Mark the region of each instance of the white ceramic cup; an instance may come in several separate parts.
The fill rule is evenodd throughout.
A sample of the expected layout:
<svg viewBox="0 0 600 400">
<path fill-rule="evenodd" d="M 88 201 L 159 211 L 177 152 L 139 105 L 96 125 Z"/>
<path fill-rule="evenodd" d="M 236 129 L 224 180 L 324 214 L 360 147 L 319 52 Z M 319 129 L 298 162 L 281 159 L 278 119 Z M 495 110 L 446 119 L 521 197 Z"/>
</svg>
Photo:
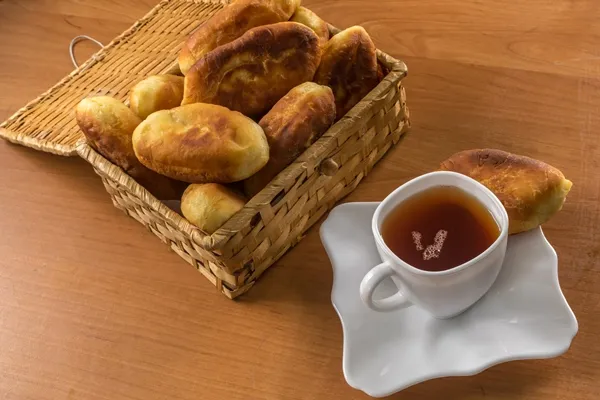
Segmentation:
<svg viewBox="0 0 600 400">
<path fill-rule="evenodd" d="M 447 318 L 460 314 L 480 299 L 492 286 L 501 268 L 506 250 L 509 223 L 506 211 L 499 199 L 487 188 L 473 179 L 461 174 L 445 171 L 439 171 L 420 176 L 402 185 L 385 198 L 376 209 L 372 221 L 372 230 L 378 251 L 383 262 L 369 271 L 362 280 L 360 287 L 360 294 L 364 304 L 377 311 L 389 311 L 415 305 L 424 309 L 437 318 Z M 493 244 L 481 254 L 466 263 L 447 270 L 436 272 L 420 270 L 406 263 L 393 253 L 384 242 L 381 233 L 381 225 L 392 210 L 406 199 L 431 187 L 449 186 L 458 188 L 473 196 L 489 210 L 500 229 L 500 234 Z M 383 299 L 372 299 L 375 288 L 389 276 L 398 288 L 398 293 Z"/>
</svg>

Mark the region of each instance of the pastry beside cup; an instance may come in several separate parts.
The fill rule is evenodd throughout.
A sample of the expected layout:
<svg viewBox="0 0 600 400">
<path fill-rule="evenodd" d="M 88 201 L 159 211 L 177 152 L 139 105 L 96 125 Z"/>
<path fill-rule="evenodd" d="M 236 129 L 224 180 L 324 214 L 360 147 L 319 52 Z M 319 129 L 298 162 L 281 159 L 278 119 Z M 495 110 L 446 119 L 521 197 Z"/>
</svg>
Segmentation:
<svg viewBox="0 0 600 400">
<path fill-rule="evenodd" d="M 440 169 L 457 172 L 468 176 L 480 182 L 494 193 L 500 200 L 504 206 L 509 216 L 509 235 L 530 230 L 546 222 L 561 209 L 572 186 L 572 182 L 565 178 L 561 171 L 541 161 L 495 149 L 476 149 L 459 152 L 453 155 L 441 164 Z"/>
</svg>

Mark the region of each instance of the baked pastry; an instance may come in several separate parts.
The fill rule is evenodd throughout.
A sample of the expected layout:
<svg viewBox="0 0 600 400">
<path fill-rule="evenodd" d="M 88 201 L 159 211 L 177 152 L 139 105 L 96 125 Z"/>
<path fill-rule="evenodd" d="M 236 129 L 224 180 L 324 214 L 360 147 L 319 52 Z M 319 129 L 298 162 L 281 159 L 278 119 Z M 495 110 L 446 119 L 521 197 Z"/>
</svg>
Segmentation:
<svg viewBox="0 0 600 400">
<path fill-rule="evenodd" d="M 341 118 L 376 86 L 379 82 L 376 49 L 374 44 L 364 28 L 358 26 L 354 26 L 338 33 L 329 40 L 323 52 L 322 59 L 315 76 L 314 81 L 320 84 L 330 86 L 333 91 L 336 101 L 336 111 L 337 119 Z"/>
<path fill-rule="evenodd" d="M 180 52 L 178 60 L 181 71 L 184 74 L 202 57 L 219 46 L 226 44 L 238 38 L 250 29 L 258 26 L 287 21 L 294 13 L 300 4 L 300 0 L 237 0 L 221 10 L 205 22 L 194 32 L 190 36 L 184 44 Z"/>
<path fill-rule="evenodd" d="M 188 72 L 185 78 L 184 98 L 182 104 L 201 103 L 218 104 L 252 117 L 261 117 L 282 97 L 295 86 L 312 79 L 319 63 L 321 54 L 317 36 L 310 28 L 296 22 L 284 22 L 251 29 L 239 38 L 210 52 L 198 61 Z"/>
<path fill-rule="evenodd" d="M 294 88 L 280 100 L 274 106 L 259 122 L 266 135 L 270 150 L 269 162 L 257 173 L 244 181 L 244 190 L 249 197 L 253 196 L 263 188 L 280 172 L 297 158 L 300 154 L 320 137 L 333 123 L 335 119 L 335 102 L 332 91 L 329 87 L 310 82 L 306 82 Z"/>
<path fill-rule="evenodd" d="M 454 171 L 468 176 L 480 182 L 492 191 L 500 200 L 504 206 L 509 216 L 509 235 L 530 230 L 549 220 L 554 214 L 560 210 L 573 183 L 565 178 L 561 171 L 543 162 L 528 157 L 512 154 L 504 151 L 491 149 L 466 150 L 455 154 L 441 164 L 440 170 Z"/>
<path fill-rule="evenodd" d="M 148 169 L 139 162 L 134 153 L 132 145 L 132 133 L 142 120 L 127 107 L 118 100 L 108 96 L 100 96 L 83 99 L 77 106 L 75 112 L 77 122 L 91 147 L 110 161 L 122 169 L 159 199 L 164 200 L 178 199 L 185 188 L 181 182 L 177 182 Z"/>
<path fill-rule="evenodd" d="M 245 179 L 257 172 L 267 163 L 269 155 L 268 143 L 261 127 L 248 117 L 220 106 L 201 103 L 196 103 L 153 113 L 136 128 L 133 134 L 133 147 L 136 155 L 142 164 L 159 173 L 172 178 L 191 183 L 228 183 Z"/>
<path fill-rule="evenodd" d="M 304 7 L 299 7 L 294 14 L 290 20 L 291 21 L 300 23 L 312 29 L 319 38 L 320 44 L 322 47 L 326 44 L 330 37 L 328 28 L 327 23 L 323 20 L 316 14 L 310 10 Z"/>
<path fill-rule="evenodd" d="M 90 146 L 112 162 L 120 167 L 126 172 L 139 163 L 133 152 L 131 141 L 131 136 L 136 127 L 141 123 L 141 119 L 130 110 L 127 106 L 117 99 L 107 96 L 84 98 L 76 107 L 75 112 L 77 123 L 86 137 Z"/>
<path fill-rule="evenodd" d="M 129 104 L 132 111 L 144 120 L 147 116 L 156 111 L 174 108 L 180 105 L 183 97 L 184 78 L 179 76 L 167 74 L 150 76 L 139 82 L 131 89 L 129 99 Z"/>
<path fill-rule="evenodd" d="M 186 219 L 206 233 L 211 234 L 220 227 L 236 213 L 244 207 L 245 199 L 233 191 L 222 185 L 214 183 L 209 183 L 205 184 L 193 184 L 188 187 L 183 194 L 181 201 L 181 211 Z"/>
</svg>

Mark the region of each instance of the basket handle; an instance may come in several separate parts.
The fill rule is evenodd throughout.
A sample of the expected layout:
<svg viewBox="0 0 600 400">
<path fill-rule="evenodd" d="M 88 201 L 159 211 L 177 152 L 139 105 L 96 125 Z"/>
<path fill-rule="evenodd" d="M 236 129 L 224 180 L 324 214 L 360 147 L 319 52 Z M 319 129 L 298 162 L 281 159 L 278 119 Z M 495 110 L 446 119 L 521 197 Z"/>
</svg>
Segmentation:
<svg viewBox="0 0 600 400">
<path fill-rule="evenodd" d="M 81 41 L 86 40 L 92 41 L 93 42 L 102 48 L 104 48 L 104 45 L 99 41 L 89 36 L 85 35 L 80 35 L 75 37 L 71 40 L 71 41 L 69 45 L 69 52 L 71 60 L 76 69 L 77 67 L 78 69 L 79 65 L 74 54 L 74 49 L 75 45 Z"/>
<path fill-rule="evenodd" d="M 319 171 L 322 175 L 331 177 L 335 175 L 338 171 L 339 170 L 339 166 L 337 162 L 330 158 L 326 158 L 320 163 L 319 167 Z"/>
</svg>

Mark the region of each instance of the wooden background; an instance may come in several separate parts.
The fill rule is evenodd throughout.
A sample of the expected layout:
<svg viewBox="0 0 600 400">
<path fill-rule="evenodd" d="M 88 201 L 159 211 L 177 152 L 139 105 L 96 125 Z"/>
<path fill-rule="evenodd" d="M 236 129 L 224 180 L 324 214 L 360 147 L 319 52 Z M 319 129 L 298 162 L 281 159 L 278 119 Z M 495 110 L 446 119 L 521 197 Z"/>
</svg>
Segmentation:
<svg viewBox="0 0 600 400">
<path fill-rule="evenodd" d="M 114 208 L 92 168 L 80 159 L 51 156 L 0 141 L 0 399 L 364 399 L 368 396 L 347 386 L 341 371 L 342 335 L 340 324 L 330 302 L 332 273 L 315 226 L 303 241 L 266 274 L 247 296 L 237 303 L 224 298 L 201 276 L 137 223 Z M 535 0 L 518 2 L 505 0 L 305 0 L 305 4 L 339 28 L 361 23 L 372 35 L 378 47 L 408 63 L 407 93 L 414 125 L 411 134 L 376 167 L 347 201 L 378 201 L 407 179 L 431 170 L 453 152 L 474 147 L 496 147 L 542 159 L 561 169 L 575 184 L 563 211 L 544 228 L 559 255 L 559 276 L 563 291 L 579 320 L 580 329 L 569 352 L 556 359 L 505 363 L 472 377 L 445 378 L 419 384 L 391 397 L 395 399 L 597 399 L 600 386 L 600 201 L 599 157 L 600 127 L 600 4 L 595 0 Z M 157 0 L 0 0 L 0 121 L 72 70 L 67 49 L 71 37 L 86 33 L 106 43 L 149 10 Z M 92 44 L 82 44 L 77 51 L 83 60 L 95 51 Z"/>
</svg>

